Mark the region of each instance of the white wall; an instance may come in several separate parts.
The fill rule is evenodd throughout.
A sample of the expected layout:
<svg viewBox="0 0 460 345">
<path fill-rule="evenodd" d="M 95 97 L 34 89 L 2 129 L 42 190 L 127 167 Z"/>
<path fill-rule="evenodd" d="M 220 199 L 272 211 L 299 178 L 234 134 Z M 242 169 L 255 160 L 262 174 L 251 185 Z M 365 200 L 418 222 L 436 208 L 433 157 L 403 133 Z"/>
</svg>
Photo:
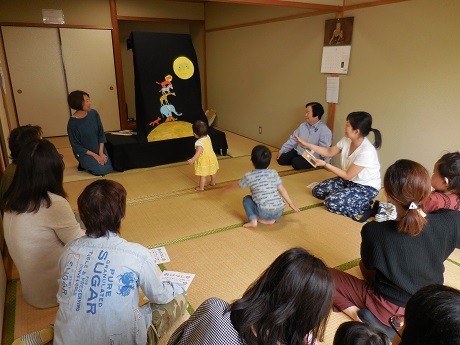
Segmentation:
<svg viewBox="0 0 460 345">
<path fill-rule="evenodd" d="M 334 131 L 334 143 L 341 139 L 346 116 L 352 111 L 363 110 L 370 112 L 374 118 L 374 127 L 382 130 L 383 146 L 379 153 L 383 171 L 398 158 L 409 158 L 422 163 L 431 171 L 434 163 L 444 151 L 460 150 L 459 131 L 460 32 L 457 28 L 460 0 L 414 0 L 346 12 L 344 16 L 354 16 L 354 29 L 349 74 L 341 77 L 341 89 Z M 271 145 L 280 146 L 303 119 L 304 103 L 315 99 L 325 105 L 326 75 L 320 73 L 324 26 L 324 21 L 335 15 L 319 16 L 207 33 L 208 87 L 209 106 L 218 110 L 218 125 L 235 132 Z M 263 125 L 263 135 L 257 133 L 259 125 Z M 218 11 L 207 11 L 217 16 Z"/>
</svg>

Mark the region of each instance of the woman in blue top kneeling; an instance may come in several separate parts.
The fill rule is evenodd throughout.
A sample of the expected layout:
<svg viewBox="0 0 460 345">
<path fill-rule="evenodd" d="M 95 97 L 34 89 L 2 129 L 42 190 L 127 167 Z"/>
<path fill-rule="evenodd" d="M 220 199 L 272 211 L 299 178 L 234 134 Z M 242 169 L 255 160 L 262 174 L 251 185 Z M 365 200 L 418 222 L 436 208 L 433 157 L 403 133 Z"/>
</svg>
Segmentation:
<svg viewBox="0 0 460 345">
<path fill-rule="evenodd" d="M 113 171 L 113 168 L 110 159 L 104 146 L 106 140 L 101 120 L 97 111 L 91 108 L 91 104 L 89 94 L 83 91 L 77 90 L 70 93 L 68 97 L 68 103 L 71 109 L 76 110 L 70 118 L 68 122 L 67 130 L 71 146 L 75 157 L 79 163 L 78 170 L 87 170 L 94 175 L 98 176 L 107 174 Z"/>
</svg>

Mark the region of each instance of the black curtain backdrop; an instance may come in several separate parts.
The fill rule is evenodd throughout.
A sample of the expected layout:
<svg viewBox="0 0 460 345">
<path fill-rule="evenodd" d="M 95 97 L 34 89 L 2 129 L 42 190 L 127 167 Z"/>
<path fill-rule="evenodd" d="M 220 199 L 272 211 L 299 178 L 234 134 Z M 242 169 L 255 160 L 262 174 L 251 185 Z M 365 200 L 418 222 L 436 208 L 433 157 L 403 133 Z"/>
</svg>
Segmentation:
<svg viewBox="0 0 460 345">
<path fill-rule="evenodd" d="M 147 136 L 156 127 L 168 119 L 161 113 L 162 105 L 168 104 L 173 106 L 176 112 L 183 115 L 179 116 L 172 112 L 171 116 L 180 121 L 186 121 L 192 123 L 199 119 L 208 123 L 201 104 L 201 84 L 197 59 L 190 35 L 186 34 L 159 33 L 149 32 L 132 32 L 128 41 L 128 49 L 132 49 L 133 53 L 135 84 L 136 120 L 138 137 L 141 142 L 147 142 Z M 176 58 L 185 56 L 193 63 L 194 73 L 189 79 L 182 79 L 174 72 L 173 65 Z M 163 100 L 163 104 L 159 101 L 162 94 L 162 86 L 158 83 L 163 83 L 168 75 L 172 76 L 171 84 L 174 87 L 165 93 L 172 93 Z M 170 86 L 167 82 L 163 85 Z"/>
</svg>

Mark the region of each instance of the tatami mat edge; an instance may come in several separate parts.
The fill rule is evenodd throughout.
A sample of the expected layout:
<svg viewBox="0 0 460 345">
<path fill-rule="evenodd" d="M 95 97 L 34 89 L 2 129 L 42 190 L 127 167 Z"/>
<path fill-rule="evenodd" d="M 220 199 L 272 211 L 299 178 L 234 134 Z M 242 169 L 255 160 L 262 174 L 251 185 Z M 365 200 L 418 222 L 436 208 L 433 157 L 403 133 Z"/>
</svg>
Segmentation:
<svg viewBox="0 0 460 345">
<path fill-rule="evenodd" d="M 196 188 L 185 188 L 166 193 L 150 194 L 143 195 L 132 198 L 127 198 L 127 206 L 131 205 L 153 201 L 167 199 L 184 195 L 188 194 L 197 193 Z M 215 187 L 207 189 L 201 192 L 206 192 L 227 187 L 230 184 L 235 182 L 240 179 L 234 179 L 232 180 L 228 180 L 223 182 L 217 183 Z M 310 171 L 315 169 L 308 169 L 306 170 L 290 170 L 279 172 L 280 177 L 295 175 Z"/>
<path fill-rule="evenodd" d="M 2 343 L 5 344 L 11 344 L 14 340 L 15 319 L 16 305 L 16 295 L 18 279 L 8 281 L 5 302 L 5 309 L 3 330 Z"/>
<path fill-rule="evenodd" d="M 167 241 L 152 245 L 147 245 L 147 248 L 155 248 L 159 247 L 166 246 L 191 240 L 218 233 L 222 232 L 241 227 L 245 223 L 237 223 L 235 224 L 219 228 L 206 231 L 188 236 L 186 236 L 168 241 Z M 298 208 L 302 211 L 322 206 L 324 203 L 317 203 L 317 204 L 305 206 L 306 207 Z M 294 213 L 294 211 L 291 210 L 283 212 L 282 216 Z"/>
</svg>

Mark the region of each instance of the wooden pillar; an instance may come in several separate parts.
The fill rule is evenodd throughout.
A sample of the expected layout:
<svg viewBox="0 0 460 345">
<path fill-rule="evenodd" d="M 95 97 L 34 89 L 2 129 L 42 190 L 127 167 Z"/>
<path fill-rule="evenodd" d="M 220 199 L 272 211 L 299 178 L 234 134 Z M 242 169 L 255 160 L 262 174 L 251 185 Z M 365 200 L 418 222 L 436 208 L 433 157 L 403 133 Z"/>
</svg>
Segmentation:
<svg viewBox="0 0 460 345">
<path fill-rule="evenodd" d="M 115 70 L 117 85 L 117 89 L 119 108 L 120 124 L 122 130 L 131 129 L 136 129 L 134 128 L 129 128 L 128 121 L 128 116 L 126 106 L 126 99 L 125 95 L 121 53 L 118 22 L 116 4 L 116 0 L 110 0 L 110 7 L 112 27 L 112 39 L 114 58 L 115 66 Z"/>
<path fill-rule="evenodd" d="M 327 125 L 333 133 L 334 132 L 334 128 L 336 111 L 336 103 L 328 103 L 328 112 Z M 343 4 L 341 10 L 341 11 L 336 13 L 336 18 L 343 18 L 344 16 L 345 2 L 347 0 L 343 0 Z M 332 77 L 338 77 L 339 75 L 335 73 L 330 75 Z"/>
</svg>

